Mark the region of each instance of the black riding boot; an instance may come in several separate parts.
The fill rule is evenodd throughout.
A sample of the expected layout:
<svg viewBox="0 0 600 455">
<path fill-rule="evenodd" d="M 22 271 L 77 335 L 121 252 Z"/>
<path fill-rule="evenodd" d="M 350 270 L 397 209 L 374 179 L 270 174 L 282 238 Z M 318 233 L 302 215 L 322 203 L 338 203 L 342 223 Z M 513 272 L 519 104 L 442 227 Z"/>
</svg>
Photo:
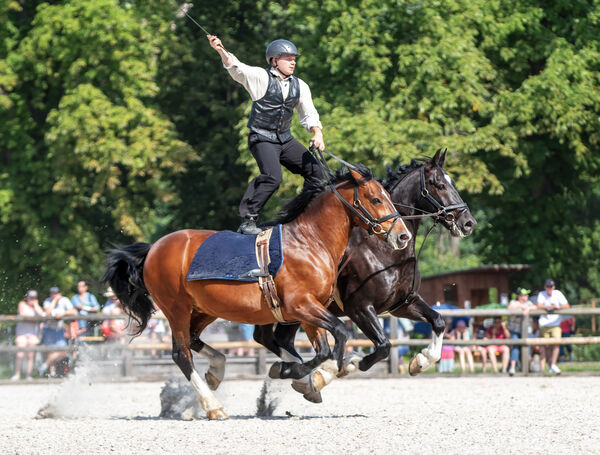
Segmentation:
<svg viewBox="0 0 600 455">
<path fill-rule="evenodd" d="M 259 234 L 263 230 L 256 226 L 256 222 L 259 215 L 246 215 L 243 220 L 243 221 L 237 231 L 239 233 L 250 235 L 254 235 Z"/>
</svg>

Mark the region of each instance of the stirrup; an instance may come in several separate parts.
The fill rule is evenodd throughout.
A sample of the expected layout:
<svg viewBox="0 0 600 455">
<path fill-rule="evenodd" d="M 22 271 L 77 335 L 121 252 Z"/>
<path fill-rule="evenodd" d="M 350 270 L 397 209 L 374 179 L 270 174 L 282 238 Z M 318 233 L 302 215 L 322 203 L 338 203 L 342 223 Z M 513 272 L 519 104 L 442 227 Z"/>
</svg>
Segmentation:
<svg viewBox="0 0 600 455">
<path fill-rule="evenodd" d="M 263 230 L 256 226 L 254 222 L 247 220 L 241 224 L 237 231 L 239 233 L 247 235 L 255 235 L 259 234 Z"/>
</svg>

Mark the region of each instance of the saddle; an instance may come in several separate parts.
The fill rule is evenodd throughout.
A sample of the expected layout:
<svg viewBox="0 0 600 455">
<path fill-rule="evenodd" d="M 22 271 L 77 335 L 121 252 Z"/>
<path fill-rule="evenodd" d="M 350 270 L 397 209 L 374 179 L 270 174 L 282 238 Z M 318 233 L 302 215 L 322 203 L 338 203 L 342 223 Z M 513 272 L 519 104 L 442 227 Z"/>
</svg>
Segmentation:
<svg viewBox="0 0 600 455">
<path fill-rule="evenodd" d="M 186 277 L 187 281 L 213 279 L 252 282 L 258 282 L 259 286 L 265 297 L 267 303 L 277 321 L 285 322 L 281 311 L 282 303 L 278 296 L 273 278 L 276 276 L 283 263 L 283 253 L 281 239 L 281 225 L 276 225 L 256 235 L 246 235 L 228 231 L 220 231 L 207 238 L 200 246 L 194 256 Z"/>
</svg>

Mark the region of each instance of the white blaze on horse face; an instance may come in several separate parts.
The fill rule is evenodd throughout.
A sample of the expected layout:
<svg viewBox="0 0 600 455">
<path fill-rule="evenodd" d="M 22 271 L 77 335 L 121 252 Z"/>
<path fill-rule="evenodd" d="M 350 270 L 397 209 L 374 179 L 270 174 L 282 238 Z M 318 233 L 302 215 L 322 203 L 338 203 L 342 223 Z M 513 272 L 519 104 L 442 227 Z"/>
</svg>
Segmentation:
<svg viewBox="0 0 600 455">
<path fill-rule="evenodd" d="M 209 388 L 205 381 L 200 377 L 196 370 L 193 370 L 190 379 L 190 383 L 197 395 L 201 406 L 205 412 L 223 408 L 217 400 L 212 393 Z"/>
<path fill-rule="evenodd" d="M 444 171 L 444 175 L 445 179 L 449 185 L 453 185 L 451 177 L 445 172 Z"/>
</svg>

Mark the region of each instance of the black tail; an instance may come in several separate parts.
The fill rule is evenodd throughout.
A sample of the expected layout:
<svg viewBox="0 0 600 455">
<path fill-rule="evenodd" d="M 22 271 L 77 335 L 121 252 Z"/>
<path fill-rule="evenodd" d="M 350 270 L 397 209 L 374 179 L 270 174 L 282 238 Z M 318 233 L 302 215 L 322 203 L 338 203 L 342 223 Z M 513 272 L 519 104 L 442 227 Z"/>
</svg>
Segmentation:
<svg viewBox="0 0 600 455">
<path fill-rule="evenodd" d="M 119 299 L 125 312 L 131 316 L 139 325 L 135 335 L 141 334 L 146 327 L 149 319 L 154 311 L 154 306 L 149 297 L 143 278 L 143 264 L 152 245 L 147 243 L 138 242 L 131 245 L 112 249 L 107 252 L 107 270 L 103 278 L 103 282 L 109 284 Z"/>
</svg>

